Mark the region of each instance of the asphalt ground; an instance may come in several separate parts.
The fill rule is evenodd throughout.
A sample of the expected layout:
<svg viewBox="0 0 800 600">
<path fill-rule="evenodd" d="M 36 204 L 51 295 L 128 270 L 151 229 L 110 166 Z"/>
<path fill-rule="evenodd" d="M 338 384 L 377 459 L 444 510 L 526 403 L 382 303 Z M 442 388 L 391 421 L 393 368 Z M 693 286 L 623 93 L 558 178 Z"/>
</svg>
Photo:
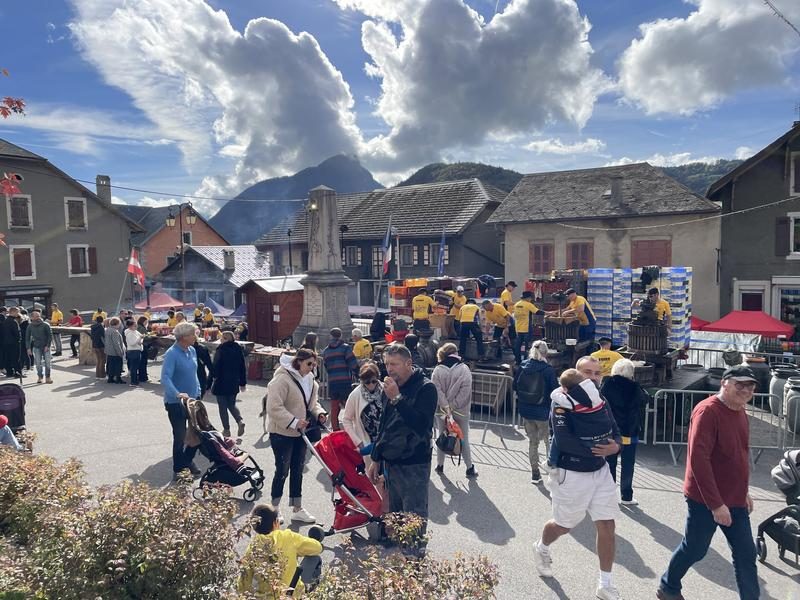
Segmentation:
<svg viewBox="0 0 800 600">
<path fill-rule="evenodd" d="M 598 573 L 593 525 L 588 519 L 552 546 L 556 578 L 543 581 L 534 570 L 531 547 L 550 515 L 549 493 L 545 485 L 532 486 L 527 456 L 527 440 L 522 432 L 506 427 L 484 429 L 480 424 L 472 425 L 473 457 L 480 477 L 467 481 L 463 468 L 446 462 L 444 477 L 433 474 L 430 483 L 430 554 L 435 557 L 450 557 L 457 551 L 486 555 L 499 566 L 501 579 L 496 596 L 502 599 L 593 599 Z M 94 368 L 77 366 L 74 358 L 54 358 L 53 385 L 36 385 L 34 374 L 25 378 L 28 428 L 38 434 L 35 450 L 62 459 L 74 456 L 82 461 L 91 484 L 112 484 L 125 479 L 146 481 L 159 488 L 171 484 L 171 432 L 158 381 L 160 363 L 150 366 L 151 382 L 137 389 L 94 379 Z M 682 536 L 686 511 L 682 492 L 683 464 L 674 467 L 667 448 L 640 446 L 634 483 L 635 495 L 641 506 L 623 509 L 617 525 L 617 555 L 613 578 L 625 599 L 654 598 L 658 580 Z M 707 557 L 688 573 L 684 581 L 685 598 L 737 599 L 729 549 L 721 533 L 717 533 Z M 267 502 L 274 461 L 258 415 L 266 385 L 251 381 L 239 404 L 247 426 L 240 445 L 254 456 L 267 473 Z M 763 599 L 800 600 L 800 567 L 779 559 L 775 543 L 769 540 L 767 563 L 758 565 Z M 754 533 L 758 523 L 785 506 L 785 500 L 769 479 L 769 471 L 780 458 L 777 452 L 764 452 L 750 476 L 755 507 L 752 517 Z M 304 479 L 304 506 L 324 524 L 331 523 L 330 481 L 318 463 L 310 459 Z M 329 561 L 336 555 L 341 536 L 326 538 L 324 560 Z M 212 422 L 220 423 L 214 399 L 211 395 L 205 397 Z M 239 518 L 244 518 L 251 505 L 241 501 Z M 198 455 L 198 465 L 205 466 L 205 460 Z"/>
</svg>

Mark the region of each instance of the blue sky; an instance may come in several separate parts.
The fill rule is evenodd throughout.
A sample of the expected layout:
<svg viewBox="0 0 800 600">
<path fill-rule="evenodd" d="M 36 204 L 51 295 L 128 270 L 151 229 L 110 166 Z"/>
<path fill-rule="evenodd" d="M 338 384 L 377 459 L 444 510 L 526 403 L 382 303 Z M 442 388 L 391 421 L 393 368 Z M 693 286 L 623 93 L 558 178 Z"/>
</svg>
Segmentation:
<svg viewBox="0 0 800 600">
<path fill-rule="evenodd" d="M 43 155 L 77 178 L 93 180 L 96 173 L 109 174 L 115 184 L 165 192 L 166 196 L 114 190 L 120 201 L 156 203 L 176 193 L 229 197 L 258 179 L 297 171 L 340 151 L 355 154 L 387 185 L 432 160 L 475 160 L 528 172 L 588 167 L 644 159 L 666 166 L 701 159 L 746 157 L 783 133 L 797 117 L 799 37 L 759 0 L 659 0 L 302 0 L 31 0 L 0 7 L 5 32 L 0 41 L 0 63 L 12 76 L 0 79 L 0 94 L 25 97 L 29 114 L 0 122 L 0 136 Z M 792 0 L 774 1 L 789 19 L 800 23 L 800 5 Z M 199 203 L 209 215 L 220 203 Z"/>
</svg>

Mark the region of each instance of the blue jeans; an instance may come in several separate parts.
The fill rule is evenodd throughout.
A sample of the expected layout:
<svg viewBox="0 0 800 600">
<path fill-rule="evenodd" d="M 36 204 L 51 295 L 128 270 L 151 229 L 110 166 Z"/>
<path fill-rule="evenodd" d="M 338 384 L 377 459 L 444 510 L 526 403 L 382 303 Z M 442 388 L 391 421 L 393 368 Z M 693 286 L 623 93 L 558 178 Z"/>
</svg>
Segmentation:
<svg viewBox="0 0 800 600">
<path fill-rule="evenodd" d="M 138 385 L 139 381 L 139 373 L 142 351 L 138 350 L 128 350 L 126 353 L 127 364 L 130 377 L 129 383 L 132 385 Z"/>
<path fill-rule="evenodd" d="M 532 340 L 532 334 L 529 332 L 525 332 L 521 333 L 517 332 L 513 344 L 513 351 L 517 365 L 521 364 L 522 358 L 521 349 L 524 344 L 526 355 L 530 351 Z"/>
<path fill-rule="evenodd" d="M 612 477 L 616 483 L 616 480 L 618 456 L 621 462 L 620 489 L 621 499 L 625 501 L 633 499 L 633 481 L 636 451 L 637 444 L 635 442 L 631 444 L 623 445 L 619 454 L 608 456 L 606 459 L 609 465 Z"/>
<path fill-rule="evenodd" d="M 34 347 L 32 349 L 37 375 L 39 378 L 43 378 L 43 364 L 44 366 L 44 375 L 47 379 L 51 377 L 51 353 L 49 347 L 45 349 Z"/>
<path fill-rule="evenodd" d="M 714 520 L 711 511 L 704 505 L 687 498 L 688 512 L 683 541 L 673 554 L 667 570 L 662 577 L 660 585 L 661 589 L 669 594 L 678 595 L 681 590 L 681 580 L 688 570 L 705 556 L 717 527 L 720 527 L 727 540 L 732 553 L 735 576 L 741 600 L 758 600 L 760 593 L 756 565 L 756 552 L 751 529 L 749 515 L 746 508 L 730 508 L 732 523 L 729 527 L 719 526 Z"/>
</svg>

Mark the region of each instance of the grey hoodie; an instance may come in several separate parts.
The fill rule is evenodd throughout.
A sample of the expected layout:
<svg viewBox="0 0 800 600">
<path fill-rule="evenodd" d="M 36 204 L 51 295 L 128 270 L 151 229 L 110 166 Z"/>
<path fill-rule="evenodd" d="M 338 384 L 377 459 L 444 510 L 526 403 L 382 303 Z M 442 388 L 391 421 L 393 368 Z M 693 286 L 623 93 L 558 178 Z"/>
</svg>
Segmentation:
<svg viewBox="0 0 800 600">
<path fill-rule="evenodd" d="M 31 349 L 36 348 L 41 349 L 45 349 L 49 348 L 52 341 L 52 333 L 50 325 L 43 320 L 36 321 L 31 320 L 27 328 L 25 336 L 25 344 L 27 349 Z"/>
</svg>

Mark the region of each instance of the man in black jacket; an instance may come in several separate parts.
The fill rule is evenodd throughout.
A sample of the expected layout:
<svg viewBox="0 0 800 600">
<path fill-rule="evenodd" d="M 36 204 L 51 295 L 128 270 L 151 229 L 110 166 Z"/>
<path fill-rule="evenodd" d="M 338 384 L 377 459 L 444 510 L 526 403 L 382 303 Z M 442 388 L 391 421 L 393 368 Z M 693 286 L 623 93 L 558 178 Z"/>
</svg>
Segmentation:
<svg viewBox="0 0 800 600">
<path fill-rule="evenodd" d="M 8 309 L 8 314 L 2 325 L 2 339 L 4 368 L 6 372 L 7 377 L 20 377 L 21 368 L 20 361 L 20 346 L 21 342 L 20 329 L 17 319 L 19 312 L 19 308 L 15 306 Z"/>
<path fill-rule="evenodd" d="M 104 335 L 105 337 L 104 319 L 102 315 L 97 315 L 94 321 L 90 328 L 90 335 L 92 342 L 92 347 L 96 362 L 96 378 L 102 379 L 106 377 L 106 371 L 105 367 L 106 361 L 105 346 Z"/>
<path fill-rule="evenodd" d="M 422 534 L 424 534 L 428 516 L 428 484 L 430 477 L 432 454 L 432 435 L 434 415 L 439 400 L 435 385 L 425 377 L 422 370 L 413 366 L 410 351 L 403 344 L 391 344 L 384 349 L 383 357 L 389 376 L 384 379 L 383 409 L 378 436 L 371 455 L 374 462 L 370 465 L 368 474 L 373 481 L 377 480 L 383 462 L 391 512 L 414 512 L 424 520 Z"/>
</svg>

